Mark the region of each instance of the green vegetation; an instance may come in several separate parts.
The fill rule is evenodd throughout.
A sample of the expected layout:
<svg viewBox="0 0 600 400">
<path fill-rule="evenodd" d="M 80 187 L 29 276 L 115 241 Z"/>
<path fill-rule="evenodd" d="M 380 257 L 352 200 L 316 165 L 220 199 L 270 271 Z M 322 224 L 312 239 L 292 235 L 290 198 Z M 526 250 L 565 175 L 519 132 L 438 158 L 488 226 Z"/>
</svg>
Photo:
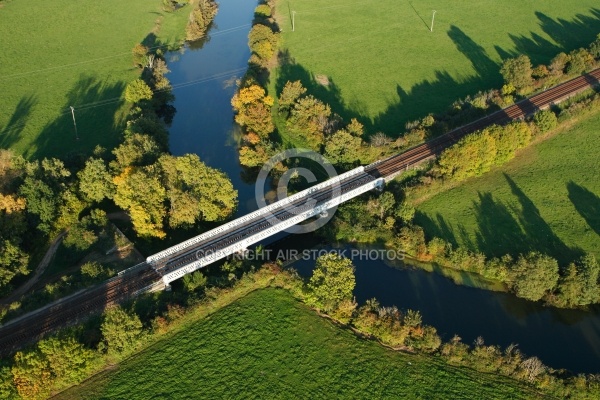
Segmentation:
<svg viewBox="0 0 600 400">
<path fill-rule="evenodd" d="M 443 2 L 407 1 L 400 4 L 393 2 L 352 2 L 333 0 L 322 3 L 306 0 L 277 0 L 275 14 L 282 33 L 281 66 L 271 75 L 269 92 L 274 98 L 288 81 L 300 80 L 310 93 L 331 106 L 332 111 L 349 120 L 354 117 L 364 124 L 369 135 L 381 130 L 388 135 L 397 135 L 403 130 L 406 122 L 445 110 L 456 100 L 503 84 L 499 71 L 502 60 L 522 54 L 529 56 L 533 65 L 549 62 L 557 53 L 588 45 L 600 31 L 599 11 L 595 0 L 586 0 L 568 3 L 558 0 L 544 2 L 515 0 L 502 2 L 461 1 L 451 6 Z M 429 32 L 432 9 L 437 10 L 433 32 Z M 295 32 L 292 32 L 291 10 L 295 11 Z"/>
<path fill-rule="evenodd" d="M 525 149 L 512 161 L 482 176 L 471 179 L 451 189 L 440 193 L 419 204 L 415 222 L 424 227 L 428 237 L 436 236 L 474 251 L 481 251 L 490 256 L 521 253 L 536 250 L 552 256 L 565 264 L 578 257 L 583 252 L 591 253 L 600 259 L 600 223 L 598 210 L 600 206 L 600 182 L 597 178 L 597 168 L 598 154 L 591 144 L 600 140 L 600 115 L 596 112 L 593 116 L 561 129 L 560 134 Z"/>
<path fill-rule="evenodd" d="M 393 352 L 373 342 L 363 340 L 319 317 L 282 290 L 267 289 L 252 293 L 205 319 L 194 322 L 168 340 L 162 341 L 135 357 L 123 362 L 117 370 L 104 372 L 79 387 L 73 388 L 59 395 L 58 399 L 83 399 L 121 396 L 126 392 L 129 399 L 145 398 L 159 394 L 175 399 L 206 396 L 236 398 L 259 396 L 269 393 L 270 397 L 370 397 L 407 398 L 413 397 L 436 398 L 522 398 L 535 397 L 534 393 L 515 381 L 448 365 L 437 358 Z"/>
<path fill-rule="evenodd" d="M 33 7 L 28 1 L 15 0 L 4 3 L 0 13 L 0 33 L 2 44 L 3 61 L 0 66 L 0 84 L 2 91 L 0 106 L 4 111 L 0 116 L 0 148 L 8 148 L 29 158 L 60 156 L 81 152 L 89 154 L 98 144 L 110 149 L 119 142 L 124 125 L 124 103 L 121 99 L 125 84 L 139 76 L 140 70 L 134 67 L 131 60 L 133 45 L 141 42 L 149 47 L 161 45 L 178 48 L 184 36 L 184 28 L 190 11 L 189 6 L 172 13 L 164 10 L 161 0 L 147 0 L 84 2 L 61 0 L 40 3 Z M 80 140 L 76 142 L 70 106 L 75 107 Z"/>
<path fill-rule="evenodd" d="M 186 28 L 186 36 L 187 40 L 197 40 L 203 37 L 213 20 L 218 10 L 218 5 L 212 0 L 195 0 L 196 4 L 191 14 L 190 15 L 188 24 Z"/>
</svg>

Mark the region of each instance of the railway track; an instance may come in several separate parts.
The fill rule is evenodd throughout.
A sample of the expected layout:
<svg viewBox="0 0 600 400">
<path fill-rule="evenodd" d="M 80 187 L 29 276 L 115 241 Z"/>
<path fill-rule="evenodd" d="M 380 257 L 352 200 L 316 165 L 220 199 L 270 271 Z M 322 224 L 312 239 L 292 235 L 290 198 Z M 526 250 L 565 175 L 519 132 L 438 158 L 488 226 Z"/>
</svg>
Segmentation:
<svg viewBox="0 0 600 400">
<path fill-rule="evenodd" d="M 0 328 L 0 354 L 7 355 L 22 345 L 62 326 L 72 323 L 93 312 L 98 312 L 109 306 L 126 300 L 142 289 L 160 281 L 161 275 L 177 269 L 197 259 L 197 251 L 212 252 L 217 251 L 266 228 L 271 226 L 271 222 L 261 217 L 233 229 L 223 232 L 224 236 L 209 238 L 169 257 L 167 262 L 155 269 L 149 264 L 142 265 L 129 272 L 111 279 L 98 286 L 83 291 L 10 322 Z M 517 119 L 522 119 L 538 110 L 549 106 L 599 83 L 600 79 L 600 68 L 557 86 L 449 132 L 426 143 L 414 147 L 400 154 L 395 155 L 366 167 L 363 173 L 347 178 L 339 183 L 341 195 L 367 182 L 383 177 L 389 177 L 402 171 L 409 166 L 434 156 L 469 134 L 493 124 L 504 124 Z M 269 219 L 276 218 L 282 222 L 313 206 L 306 203 L 308 198 L 301 198 L 280 209 L 276 210 Z M 329 186 L 309 196 L 319 204 L 329 200 L 334 193 L 334 188 Z M 290 212 L 289 207 L 296 207 L 296 212 Z"/>
<path fill-rule="evenodd" d="M 405 152 L 390 157 L 365 169 L 365 172 L 371 173 L 377 177 L 387 177 L 402 171 L 409 166 L 437 155 L 443 150 L 457 142 L 466 135 L 494 124 L 505 124 L 514 120 L 525 118 L 540 109 L 546 108 L 593 86 L 600 82 L 600 68 L 587 74 L 583 75 L 516 103 L 510 107 L 500 110 L 473 122 L 451 131 L 430 141 L 414 147 Z"/>
</svg>

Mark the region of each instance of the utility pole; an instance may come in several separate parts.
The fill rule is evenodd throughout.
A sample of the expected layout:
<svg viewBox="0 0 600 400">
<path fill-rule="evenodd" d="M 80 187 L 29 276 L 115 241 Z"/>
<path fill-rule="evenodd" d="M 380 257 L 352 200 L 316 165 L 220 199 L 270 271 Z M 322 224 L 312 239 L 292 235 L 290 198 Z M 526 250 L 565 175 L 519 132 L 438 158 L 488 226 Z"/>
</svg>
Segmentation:
<svg viewBox="0 0 600 400">
<path fill-rule="evenodd" d="M 432 21 L 431 25 L 430 32 L 433 32 L 434 21 L 436 10 L 433 10 Z"/>
<path fill-rule="evenodd" d="M 73 120 L 76 136 L 76 140 L 79 140 L 77 129 L 75 116 L 74 112 L 74 108 L 75 107 L 71 106 L 70 107 L 72 114 Z"/>
<path fill-rule="evenodd" d="M 295 31 L 295 15 L 296 11 L 292 11 L 292 31 Z"/>
</svg>

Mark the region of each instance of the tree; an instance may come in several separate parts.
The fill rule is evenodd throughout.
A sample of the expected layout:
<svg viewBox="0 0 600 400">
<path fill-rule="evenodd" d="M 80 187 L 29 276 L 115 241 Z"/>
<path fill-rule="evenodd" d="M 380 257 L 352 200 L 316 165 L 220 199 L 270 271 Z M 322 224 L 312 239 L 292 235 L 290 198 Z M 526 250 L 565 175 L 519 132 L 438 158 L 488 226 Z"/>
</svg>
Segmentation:
<svg viewBox="0 0 600 400">
<path fill-rule="evenodd" d="M 69 337 L 64 338 L 53 337 L 40 341 L 33 349 L 17 352 L 14 357 L 14 363 L 11 371 L 16 389 L 22 398 L 45 398 L 56 385 L 67 385 L 75 383 L 85 377 L 88 372 L 94 353 L 90 350 L 85 348 L 73 338 Z"/>
<path fill-rule="evenodd" d="M 265 67 L 273 56 L 277 47 L 278 35 L 273 32 L 271 28 L 262 24 L 254 24 L 249 33 L 249 47 L 252 52 L 250 63 L 263 67 Z"/>
<path fill-rule="evenodd" d="M 188 24 L 186 28 L 186 39 L 191 41 L 200 39 L 204 36 L 208 27 L 213 20 L 217 12 L 218 8 L 217 4 L 211 0 L 199 0 L 196 6 L 190 15 Z"/>
<path fill-rule="evenodd" d="M 416 211 L 415 207 L 410 204 L 410 203 L 406 201 L 402 201 L 398 206 L 395 212 L 396 217 L 397 217 L 406 225 L 412 223 Z"/>
<path fill-rule="evenodd" d="M 77 175 L 79 179 L 79 190 L 85 197 L 92 201 L 99 202 L 106 198 L 112 198 L 115 187 L 111 176 L 109 173 L 103 160 L 98 158 L 89 158 L 86 163 L 85 166 Z"/>
<path fill-rule="evenodd" d="M 567 63 L 569 60 L 569 56 L 563 52 L 562 52 L 558 54 L 551 60 L 549 68 L 551 73 L 556 76 L 559 76 L 563 74 Z"/>
<path fill-rule="evenodd" d="M 533 381 L 541 374 L 545 372 L 546 368 L 542 362 L 536 357 L 532 357 L 527 359 L 526 359 L 519 365 L 522 370 L 526 373 L 526 377 L 531 381 Z"/>
<path fill-rule="evenodd" d="M 280 95 L 278 102 L 278 108 L 279 112 L 288 112 L 295 103 L 301 96 L 305 94 L 307 89 L 303 87 L 299 80 L 293 82 L 287 81 Z"/>
<path fill-rule="evenodd" d="M 540 132 L 544 133 L 549 131 L 553 129 L 558 125 L 558 121 L 556 115 L 550 110 L 541 110 L 536 113 L 533 118 L 534 123 Z"/>
<path fill-rule="evenodd" d="M 334 164 L 350 164 L 360 160 L 360 151 L 362 144 L 362 138 L 351 135 L 347 130 L 342 129 L 333 134 L 326 143 L 325 148 L 325 156 Z"/>
<path fill-rule="evenodd" d="M 28 266 L 29 256 L 25 253 L 17 246 L 12 243 L 8 240 L 0 241 L 0 289 L 7 284 L 18 274 L 25 275 L 29 273 Z"/>
<path fill-rule="evenodd" d="M 271 7 L 267 4 L 260 4 L 255 8 L 254 12 L 255 16 L 263 18 L 268 18 L 270 17 L 272 12 Z"/>
<path fill-rule="evenodd" d="M 25 219 L 25 215 L 26 203 L 25 199 L 14 195 L 4 195 L 0 192 L 0 239 L 9 239 L 16 243 L 20 243 L 22 234 L 26 231 L 27 227 Z"/>
<path fill-rule="evenodd" d="M 600 288 L 598 280 L 600 272 L 600 265 L 592 254 L 588 254 L 575 263 L 571 263 L 566 270 L 566 273 L 559 279 L 557 299 L 560 305 L 572 307 L 573 306 L 582 306 L 597 303 L 600 299 Z"/>
<path fill-rule="evenodd" d="M 540 300 L 544 295 L 552 290 L 556 287 L 559 277 L 559 270 L 557 261 L 551 257 L 537 252 L 532 252 L 528 254 L 520 256 L 518 260 L 511 270 L 512 279 L 512 285 L 518 296 L 534 301 Z"/>
<path fill-rule="evenodd" d="M 37 346 L 42 355 L 46 359 L 53 378 L 57 381 L 61 381 L 64 383 L 75 383 L 86 376 L 92 360 L 95 356 L 92 350 L 84 348 L 84 346 L 71 337 L 61 338 L 54 337 L 40 341 Z"/>
<path fill-rule="evenodd" d="M 127 169 L 120 175 L 115 178 L 115 182 L 117 189 L 114 198 L 115 204 L 123 209 L 128 211 L 135 229 L 138 234 L 143 237 L 157 237 L 162 238 L 166 235 L 163 229 L 163 221 L 166 215 L 165 203 L 166 197 L 166 191 L 160 181 L 159 176 L 156 172 L 156 168 L 138 168 L 134 169 Z"/>
<path fill-rule="evenodd" d="M 458 180 L 463 180 L 472 176 L 476 176 L 488 171 L 495 162 L 497 150 L 494 138 L 491 136 L 488 130 L 487 130 L 467 136 L 454 145 L 443 152 L 438 160 L 438 164 L 439 172 L 443 175 Z"/>
<path fill-rule="evenodd" d="M 132 51 L 133 61 L 134 65 L 135 65 L 141 68 L 145 67 L 148 61 L 148 55 L 149 49 L 145 46 L 141 44 L 137 44 L 133 47 Z"/>
<path fill-rule="evenodd" d="M 569 55 L 569 60 L 566 66 L 566 73 L 573 75 L 578 75 L 583 73 L 594 64 L 594 58 L 586 49 L 581 48 L 571 52 Z"/>
<path fill-rule="evenodd" d="M 532 66 L 529 58 L 525 55 L 521 55 L 515 58 L 509 59 L 504 61 L 500 71 L 506 84 L 512 84 L 520 93 L 525 94 L 528 92 L 532 84 Z"/>
<path fill-rule="evenodd" d="M 158 162 L 160 166 L 167 197 L 170 203 L 169 220 L 169 226 L 176 227 L 190 225 L 199 220 L 212 221 L 221 220 L 231 215 L 237 204 L 237 193 L 228 177 L 220 171 L 209 167 L 202 163 L 196 154 L 187 154 L 180 157 L 175 157 L 168 155 L 162 155 Z"/>
<path fill-rule="evenodd" d="M 271 115 L 271 108 L 274 102 L 273 98 L 267 95 L 265 91 L 261 86 L 254 84 L 239 90 L 234 96 L 231 101 L 233 107 L 236 112 L 235 120 L 237 123 L 264 138 L 275 129 Z"/>
<path fill-rule="evenodd" d="M 137 79 L 127 84 L 125 91 L 125 101 L 132 103 L 137 103 L 143 100 L 150 100 L 153 96 L 153 92 L 151 88 L 141 79 Z"/>
<path fill-rule="evenodd" d="M 314 150 L 319 150 L 324 141 L 324 132 L 328 124 L 331 113 L 330 107 L 311 95 L 301 98 L 296 102 L 286 123 L 287 128 L 296 135 L 304 138 L 309 146 Z"/>
<path fill-rule="evenodd" d="M 142 134 L 134 134 L 125 138 L 124 142 L 113 151 L 116 158 L 111 164 L 112 169 L 121 170 L 121 171 L 127 167 L 134 166 L 143 166 L 152 164 L 157 160 L 161 153 L 160 148 L 155 140 L 150 136 Z"/>
<path fill-rule="evenodd" d="M 121 353 L 134 349 L 142 335 L 142 324 L 139 318 L 136 314 L 127 312 L 119 306 L 111 307 L 111 308 L 104 313 L 101 329 L 103 341 L 105 347 L 109 353 Z"/>
<path fill-rule="evenodd" d="M 207 278 L 200 271 L 196 271 L 190 274 L 186 274 L 183 278 L 183 283 L 185 290 L 189 292 L 193 292 L 197 289 L 206 286 Z"/>
<path fill-rule="evenodd" d="M 5 399 L 13 399 L 18 398 L 18 393 L 13 383 L 13 376 L 10 368 L 6 366 L 0 366 L 0 398 Z"/>
<path fill-rule="evenodd" d="M 597 38 L 590 44 L 589 51 L 592 56 L 597 59 L 600 59 L 600 34 L 598 34 Z"/>
<path fill-rule="evenodd" d="M 25 199 L 27 204 L 27 213 L 36 216 L 38 229 L 45 233 L 50 231 L 52 223 L 55 219 L 57 211 L 57 195 L 50 186 L 40 179 L 36 179 L 28 176 L 19 189 L 19 195 Z"/>
<path fill-rule="evenodd" d="M 332 252 L 317 259 L 315 268 L 308 284 L 309 295 L 312 303 L 319 308 L 328 311 L 336 309 L 342 301 L 351 299 L 355 283 L 354 267 L 352 261 Z"/>
<path fill-rule="evenodd" d="M 258 146 L 255 148 L 247 146 L 242 146 L 239 151 L 239 157 L 241 165 L 251 168 L 257 167 L 263 165 L 270 159 L 270 155 L 268 154 L 264 146 Z"/>
</svg>

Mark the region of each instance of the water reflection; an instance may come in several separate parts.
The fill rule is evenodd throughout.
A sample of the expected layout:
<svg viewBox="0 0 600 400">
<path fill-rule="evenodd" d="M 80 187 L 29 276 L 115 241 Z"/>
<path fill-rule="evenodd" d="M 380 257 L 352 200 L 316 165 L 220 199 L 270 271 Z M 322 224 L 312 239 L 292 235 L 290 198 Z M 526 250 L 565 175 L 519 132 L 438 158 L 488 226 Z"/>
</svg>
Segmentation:
<svg viewBox="0 0 600 400">
<path fill-rule="evenodd" d="M 438 274 L 414 268 L 391 268 L 382 261 L 355 260 L 357 284 L 355 290 L 357 301 L 362 304 L 368 299 L 375 297 L 384 306 L 395 305 L 403 309 L 414 309 L 422 311 L 424 322 L 436 327 L 446 341 L 456 333 L 467 343 L 472 343 L 478 336 L 482 336 L 487 344 L 496 344 L 504 347 L 516 342 L 524 353 L 540 357 L 546 364 L 555 368 L 566 368 L 574 371 L 594 373 L 600 372 L 600 308 L 595 307 L 589 311 L 556 309 L 515 297 L 509 293 L 497 292 L 456 284 L 449 279 Z M 309 277 L 315 262 L 309 260 L 300 260 L 292 265 L 302 276 Z M 285 246 L 289 246 L 294 239 L 287 239 Z"/>
</svg>

